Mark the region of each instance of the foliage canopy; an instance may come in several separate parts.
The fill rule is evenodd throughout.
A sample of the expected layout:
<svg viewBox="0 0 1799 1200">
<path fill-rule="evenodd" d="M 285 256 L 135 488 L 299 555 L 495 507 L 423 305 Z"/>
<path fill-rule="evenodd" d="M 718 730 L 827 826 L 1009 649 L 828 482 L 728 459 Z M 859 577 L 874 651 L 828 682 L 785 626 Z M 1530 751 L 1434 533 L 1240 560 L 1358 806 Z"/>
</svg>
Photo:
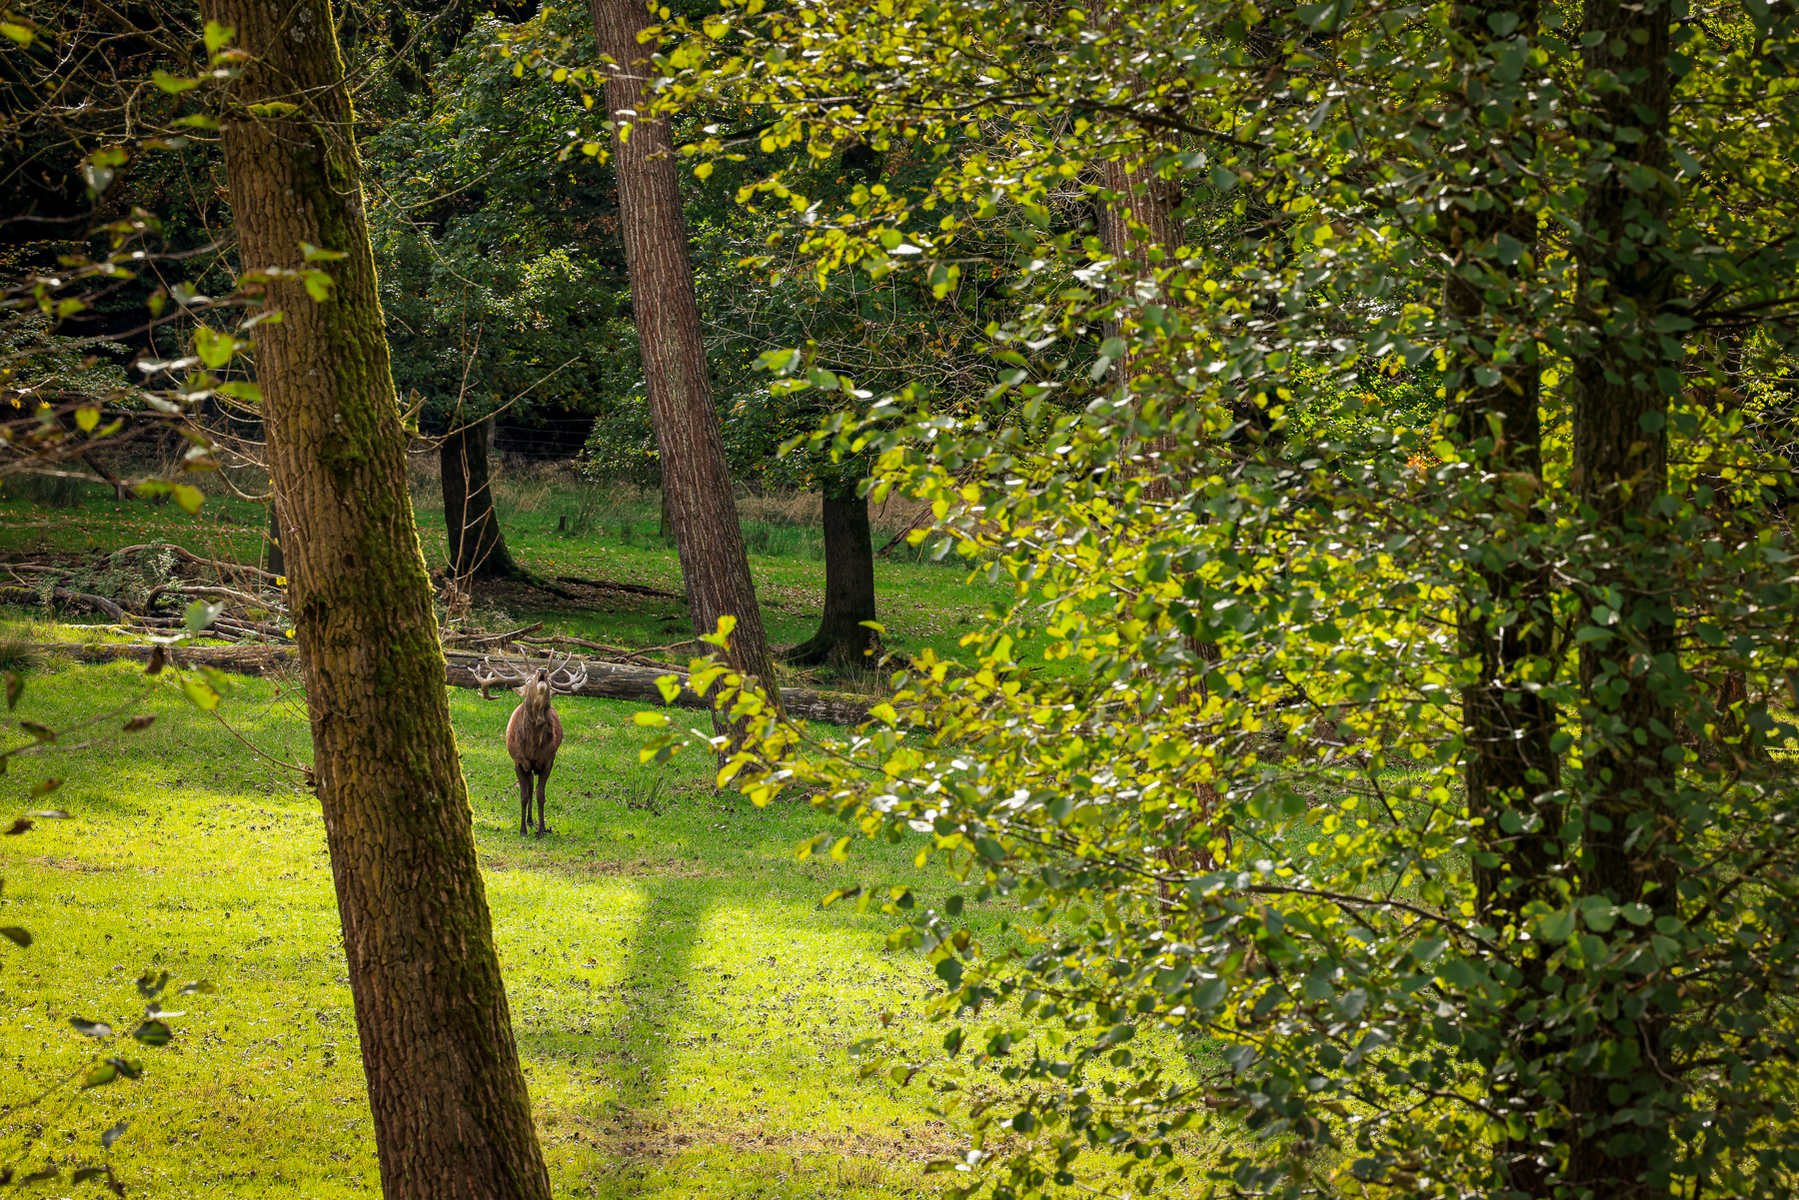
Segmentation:
<svg viewBox="0 0 1799 1200">
<path fill-rule="evenodd" d="M 767 114 L 758 148 L 801 147 L 820 162 L 854 144 L 936 166 L 913 186 L 863 185 L 826 210 L 786 175 L 768 174 L 743 195 L 794 214 L 812 270 L 916 275 L 945 300 L 975 271 L 1004 270 L 1017 305 L 985 331 L 1000 373 L 973 420 L 917 407 L 903 389 L 820 436 L 841 452 L 880 451 L 876 486 L 931 496 L 951 546 L 1017 593 L 954 662 L 914 661 L 870 726 L 838 739 L 761 714 L 761 740 L 725 768 L 758 802 L 797 788 L 872 839 L 922 832 L 973 889 L 931 908 L 905 888 L 846 890 L 908 919 L 893 937 L 936 962 L 950 1064 L 868 1054 L 868 1070 L 931 1080 L 974 1121 L 955 1193 L 1009 1200 L 1074 1187 L 1096 1152 L 1144 1194 L 1201 1171 L 1222 1192 L 1247 1195 L 1790 1195 L 1799 1171 L 1791 1095 L 1799 1021 L 1788 1000 L 1799 972 L 1793 708 L 1799 707 L 1793 428 L 1798 25 L 1776 6 L 1146 3 L 1100 12 L 980 0 L 763 5 L 753 0 L 695 24 L 662 60 L 667 104 L 744 102 Z M 968 931 L 964 904 L 1005 898 L 1029 949 L 989 953 Z M 1087 668 L 1075 683 L 1019 657 L 1026 635 Z M 741 148 L 717 134 L 689 146 L 700 174 Z M 1156 237 L 1153 207 L 1172 192 L 1178 243 Z M 1129 244 L 1106 244 L 1094 217 L 1126 213 Z M 1403 412 L 1365 404 L 1402 382 Z"/>
</svg>

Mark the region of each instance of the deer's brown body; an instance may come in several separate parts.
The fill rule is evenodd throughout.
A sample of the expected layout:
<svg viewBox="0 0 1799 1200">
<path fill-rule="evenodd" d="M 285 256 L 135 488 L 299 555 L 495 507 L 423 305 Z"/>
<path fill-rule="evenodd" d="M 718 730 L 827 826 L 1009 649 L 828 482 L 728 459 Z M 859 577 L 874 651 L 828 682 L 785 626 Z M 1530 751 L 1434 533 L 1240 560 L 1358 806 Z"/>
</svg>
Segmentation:
<svg viewBox="0 0 1799 1200">
<path fill-rule="evenodd" d="M 522 677 L 516 673 L 500 676 L 484 661 L 482 671 L 477 673 L 484 697 L 491 699 L 486 689 L 494 683 L 523 679 L 513 690 L 522 698 L 513 712 L 506 728 L 506 746 L 515 766 L 521 801 L 521 836 L 531 832 L 531 808 L 534 793 L 537 811 L 536 832 L 539 837 L 551 831 L 545 822 L 547 781 L 563 738 L 562 723 L 552 704 L 553 693 L 576 690 L 586 678 L 584 667 L 578 675 L 568 672 L 566 660 L 562 668 L 538 667 Z"/>
</svg>

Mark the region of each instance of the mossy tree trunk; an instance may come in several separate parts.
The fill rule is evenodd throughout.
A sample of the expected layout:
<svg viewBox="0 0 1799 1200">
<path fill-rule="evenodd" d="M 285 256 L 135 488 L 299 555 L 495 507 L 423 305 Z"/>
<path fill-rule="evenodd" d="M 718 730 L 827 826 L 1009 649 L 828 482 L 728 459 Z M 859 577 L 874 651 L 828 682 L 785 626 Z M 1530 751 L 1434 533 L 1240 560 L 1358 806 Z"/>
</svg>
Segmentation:
<svg viewBox="0 0 1799 1200">
<path fill-rule="evenodd" d="M 858 495 L 855 482 L 826 493 L 823 499 L 823 526 L 825 561 L 825 596 L 821 625 L 813 637 L 786 653 L 787 660 L 803 666 L 834 662 L 846 665 L 862 665 L 875 643 L 875 632 L 861 623 L 877 620 L 872 540 L 866 501 Z"/>
<path fill-rule="evenodd" d="M 401 427 L 364 214 L 350 103 L 328 0 L 206 0 L 203 16 L 235 29 L 235 41 L 253 56 L 236 85 L 222 141 L 242 262 L 251 269 L 303 270 L 302 242 L 346 255 L 326 264 L 336 282 L 328 300 L 316 303 L 291 276 L 270 281 L 264 301 L 284 314 L 256 331 L 270 473 L 281 500 L 290 601 L 303 661 L 321 801 L 385 1194 L 388 1198 L 549 1198 L 550 1190 L 514 1040 L 474 844 L 469 803 L 449 716 L 431 591 L 407 490 Z"/>
<path fill-rule="evenodd" d="M 632 302 L 662 475 L 693 625 L 700 634 L 713 632 L 721 615 L 736 618 L 728 656 L 733 667 L 774 685 L 775 676 L 746 555 L 707 367 L 672 138 L 667 121 L 646 116 L 651 100 L 644 82 L 658 43 L 639 44 L 638 35 L 653 19 L 641 0 L 591 0 L 598 50 L 608 58 L 605 102 L 615 122 L 629 126 L 629 138 L 613 137 L 613 155 Z"/>
<path fill-rule="evenodd" d="M 440 442 L 440 465 L 451 574 L 460 579 L 492 579 L 515 578 L 522 574 L 508 549 L 494 509 L 489 453 L 489 421 L 464 422 L 458 417 Z"/>
</svg>

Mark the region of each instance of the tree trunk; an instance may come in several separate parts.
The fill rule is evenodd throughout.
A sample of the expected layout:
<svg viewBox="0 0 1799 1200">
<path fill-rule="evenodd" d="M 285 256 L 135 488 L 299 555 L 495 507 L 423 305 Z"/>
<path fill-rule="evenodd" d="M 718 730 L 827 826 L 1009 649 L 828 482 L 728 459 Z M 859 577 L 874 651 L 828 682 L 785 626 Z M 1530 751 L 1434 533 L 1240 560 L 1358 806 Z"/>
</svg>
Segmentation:
<svg viewBox="0 0 1799 1200">
<path fill-rule="evenodd" d="M 872 538 L 866 500 L 857 495 L 853 483 L 847 489 L 827 493 L 823 500 L 823 523 L 825 562 L 825 598 L 821 626 L 812 638 L 787 652 L 786 660 L 803 666 L 830 662 L 857 667 L 869 662 L 865 654 L 875 646 L 875 632 L 860 623 L 876 620 Z"/>
<path fill-rule="evenodd" d="M 285 558 L 282 546 L 282 534 L 280 525 L 278 505 L 271 495 L 268 505 L 269 510 L 263 569 L 271 574 L 278 576 L 285 576 Z"/>
<path fill-rule="evenodd" d="M 1480 840 L 1472 859 L 1476 920 L 1504 937 L 1524 978 L 1512 1011 L 1535 1010 L 1547 966 L 1529 932 L 1532 904 L 1560 905 L 1554 870 L 1562 824 L 1559 757 L 1552 746 L 1560 715 L 1538 685 L 1553 661 L 1555 624 L 1548 574 L 1535 545 L 1546 524 L 1540 503 L 1542 469 L 1539 365 L 1535 360 L 1529 296 L 1538 283 L 1523 259 L 1506 268 L 1497 250 L 1502 234 L 1528 247 L 1537 240 L 1535 211 L 1504 200 L 1512 194 L 1494 173 L 1463 207 L 1444 207 L 1439 236 L 1447 263 L 1442 310 L 1464 341 L 1456 363 L 1463 397 L 1452 412 L 1447 431 L 1493 488 L 1474 497 L 1478 510 L 1469 513 L 1492 552 L 1486 563 L 1470 571 L 1457 618 L 1463 661 L 1479 664 L 1478 677 L 1462 688 L 1462 725 L 1468 748 L 1463 773 L 1468 815 Z M 1456 4 L 1451 31 L 1452 69 L 1469 81 L 1451 95 L 1490 96 L 1493 83 L 1491 14 L 1518 11 L 1508 0 Z M 1534 161 L 1533 104 L 1518 103 L 1518 126 L 1488 125 L 1479 102 L 1459 113 L 1461 152 L 1476 164 Z M 1542 1046 L 1536 1025 L 1514 1016 L 1510 1069 L 1498 1073 L 1489 1102 L 1513 1112 L 1536 1113 L 1551 1103 L 1526 1082 L 1534 1072 L 1519 1065 L 1541 1058 Z M 1507 1138 L 1498 1149 L 1507 1187 L 1531 1197 L 1548 1195 L 1548 1175 L 1534 1137 Z M 1526 50 L 1537 33 L 1537 13 L 1525 10 L 1514 42 Z M 1490 385 L 1478 385 L 1476 371 L 1497 372 Z"/>
<path fill-rule="evenodd" d="M 637 34 L 652 22 L 641 0 L 591 0 L 598 50 L 610 60 L 605 91 L 609 113 L 619 126 L 629 125 L 629 138 L 614 134 L 613 153 L 632 302 L 662 474 L 693 624 L 697 633 L 713 633 L 721 615 L 736 618 L 728 658 L 735 670 L 761 678 L 773 692 L 775 675 L 744 547 L 707 368 L 672 139 L 667 120 L 640 116 L 651 104 L 644 78 L 657 43 L 639 44 Z"/>
<path fill-rule="evenodd" d="M 1679 724 L 1669 698 L 1681 686 L 1674 625 L 1661 617 L 1666 587 L 1656 548 L 1667 536 L 1655 511 L 1667 483 L 1666 395 L 1653 376 L 1661 343 L 1653 324 L 1670 294 L 1674 278 L 1661 250 L 1668 200 L 1660 182 L 1673 171 L 1666 141 L 1670 109 L 1671 11 L 1666 0 L 1629 5 L 1587 0 L 1582 25 L 1587 85 L 1600 90 L 1578 135 L 1596 142 L 1575 248 L 1578 263 L 1577 304 L 1591 341 L 1574 355 L 1573 474 L 1579 500 L 1593 513 L 1586 623 L 1617 628 L 1617 637 L 1587 644 L 1581 663 L 1586 866 L 1576 894 L 1645 903 L 1656 917 L 1671 914 L 1675 896 L 1662 837 L 1674 836 L 1682 822 L 1660 808 L 1659 797 L 1676 783 L 1676 768 L 1667 755 Z M 1610 1197 L 1666 1195 L 1643 1181 L 1650 1159 L 1630 1143 L 1639 1137 L 1631 1113 L 1648 1102 L 1638 1091 L 1659 1086 L 1647 1062 L 1579 1075 L 1569 1097 L 1573 1132 L 1567 1168 L 1571 1187 Z M 1651 1009 L 1629 1040 L 1645 1058 L 1658 1054 L 1665 1024 Z M 1594 613 L 1609 587 L 1614 613 Z M 1591 985 L 1608 992 L 1617 986 L 1602 975 Z"/>
<path fill-rule="evenodd" d="M 269 280 L 264 303 L 281 308 L 283 321 L 259 326 L 257 357 L 272 479 L 283 504 L 290 602 L 302 655 L 314 743 L 316 786 L 323 811 L 385 1195 L 394 1198 L 550 1198 L 548 1179 L 513 1038 L 447 701 L 431 591 L 406 485 L 404 445 L 363 207 L 351 109 L 328 0 L 208 0 L 203 15 L 231 28 L 251 57 L 233 88 L 237 106 L 222 135 L 241 260 L 249 267 L 303 271 L 302 242 L 339 252 L 331 297 L 316 303 L 291 276 Z"/>
<path fill-rule="evenodd" d="M 440 464 L 451 574 L 458 579 L 491 579 L 514 578 L 521 574 L 507 547 L 494 510 L 489 459 L 489 421 L 463 422 L 459 414 L 440 444 Z"/>
</svg>

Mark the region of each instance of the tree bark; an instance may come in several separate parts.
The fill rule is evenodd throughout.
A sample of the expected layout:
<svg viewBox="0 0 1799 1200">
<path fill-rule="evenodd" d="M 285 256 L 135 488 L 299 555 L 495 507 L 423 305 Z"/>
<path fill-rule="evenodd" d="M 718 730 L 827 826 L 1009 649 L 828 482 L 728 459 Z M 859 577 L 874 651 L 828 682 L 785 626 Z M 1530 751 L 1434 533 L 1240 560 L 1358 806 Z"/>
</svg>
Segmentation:
<svg viewBox="0 0 1799 1200">
<path fill-rule="evenodd" d="M 282 533 L 277 502 L 271 497 L 268 504 L 268 521 L 264 556 L 263 569 L 271 575 L 285 576 L 285 557 L 282 546 Z"/>
<path fill-rule="evenodd" d="M 846 488 L 826 493 L 823 500 L 823 525 L 825 560 L 825 597 L 821 625 L 812 638 L 787 652 L 786 660 L 803 666 L 832 662 L 848 666 L 864 666 L 867 652 L 875 646 L 875 632 L 860 623 L 877 620 L 872 539 L 866 501 L 858 495 L 855 483 Z"/>
<path fill-rule="evenodd" d="M 459 579 L 498 579 L 518 577 L 521 573 L 506 544 L 494 510 L 489 457 L 489 421 L 464 422 L 459 415 L 452 418 L 453 426 L 440 443 L 440 465 L 451 574 Z"/>
<path fill-rule="evenodd" d="M 591 0 L 598 50 L 610 60 L 605 88 L 607 108 L 615 123 L 613 152 L 632 301 L 661 469 L 694 629 L 701 634 L 713 633 L 721 615 L 736 618 L 727 659 L 738 672 L 759 677 L 774 694 L 775 675 L 744 546 L 707 368 L 671 133 L 666 120 L 647 116 L 651 100 L 644 80 L 657 44 L 639 44 L 638 33 L 651 24 L 651 15 L 640 0 Z"/>
<path fill-rule="evenodd" d="M 1577 305 L 1590 342 L 1574 357 L 1573 476 L 1581 506 L 1591 511 L 1593 580 L 1584 593 L 1588 623 L 1609 627 L 1612 614 L 1595 614 L 1608 587 L 1618 635 L 1586 646 L 1580 665 L 1584 719 L 1585 866 L 1576 893 L 1646 904 L 1656 917 L 1672 914 L 1675 895 L 1666 848 L 1657 844 L 1682 824 L 1659 813 L 1661 795 L 1675 784 L 1676 767 L 1667 755 L 1680 721 L 1668 701 L 1680 687 L 1678 651 L 1656 548 L 1664 537 L 1655 508 L 1667 485 L 1666 394 L 1653 377 L 1660 345 L 1653 323 L 1672 292 L 1674 277 L 1656 237 L 1665 230 L 1668 201 L 1660 181 L 1672 173 L 1669 151 L 1671 14 L 1667 0 L 1631 5 L 1587 0 L 1582 23 L 1586 84 L 1597 93 L 1575 133 L 1596 143 L 1575 248 L 1578 266 Z M 1613 1071 L 1595 1070 L 1577 1078 L 1569 1098 L 1573 1127 L 1567 1170 L 1570 1187 L 1622 1198 L 1667 1194 L 1644 1183 L 1649 1157 L 1628 1145 L 1637 1137 L 1630 1112 L 1645 1102 L 1638 1088 L 1658 1086 L 1648 1064 L 1623 1064 Z M 1631 1039 L 1646 1057 L 1656 1055 L 1666 1022 L 1650 1010 Z"/>
<path fill-rule="evenodd" d="M 1485 486 L 1472 497 L 1481 538 L 1492 553 L 1469 573 L 1457 618 L 1462 660 L 1478 664 L 1478 676 L 1461 690 L 1466 804 L 1478 841 L 1471 858 L 1476 920 L 1507 937 L 1524 980 L 1513 1013 L 1540 998 L 1547 965 L 1529 931 L 1533 903 L 1560 904 L 1554 884 L 1563 819 L 1559 757 L 1553 748 L 1560 715 L 1540 687 L 1553 660 L 1555 623 L 1548 572 L 1534 543 L 1547 526 L 1542 506 L 1540 383 L 1529 295 L 1537 283 L 1522 259 L 1507 268 L 1497 250 L 1502 234 L 1528 247 L 1537 241 L 1536 215 L 1492 164 L 1534 161 L 1534 128 L 1490 126 L 1479 103 L 1468 104 L 1453 135 L 1482 181 L 1463 206 L 1445 206 L 1439 236 L 1446 262 L 1442 310 L 1463 346 L 1458 362 L 1463 396 L 1451 413 L 1448 434 L 1475 464 Z M 1446 94 L 1489 96 L 1493 78 L 1491 15 L 1505 11 L 1519 14 L 1517 44 L 1536 38 L 1537 13 L 1503 0 L 1472 0 L 1455 5 L 1451 29 L 1452 68 L 1467 84 Z M 1506 1023 L 1514 1036 L 1511 1068 L 1494 1081 L 1491 1102 L 1512 1112 L 1536 1113 L 1552 1102 L 1536 1092 L 1528 1065 L 1544 1052 L 1535 1025 L 1516 1016 Z M 1549 1195 L 1549 1171 L 1533 1136 L 1503 1139 L 1496 1152 L 1511 1190 L 1532 1197 Z M 1480 386 L 1476 371 L 1495 371 L 1491 384 Z M 1521 122 L 1535 107 L 1520 103 Z"/>
<path fill-rule="evenodd" d="M 203 15 L 229 28 L 252 57 L 237 82 L 222 141 L 242 261 L 250 268 L 303 271 L 302 242 L 345 255 L 326 264 L 335 282 L 329 299 L 316 303 L 291 275 L 269 280 L 263 302 L 284 316 L 259 328 L 257 358 L 272 480 L 282 499 L 290 598 L 306 681 L 319 794 L 336 888 L 384 1190 L 388 1198 L 550 1198 L 549 1183 L 513 1038 L 472 831 L 471 813 L 448 712 L 431 590 L 406 485 L 404 447 L 362 198 L 350 103 L 329 0 L 207 0 Z"/>
</svg>

